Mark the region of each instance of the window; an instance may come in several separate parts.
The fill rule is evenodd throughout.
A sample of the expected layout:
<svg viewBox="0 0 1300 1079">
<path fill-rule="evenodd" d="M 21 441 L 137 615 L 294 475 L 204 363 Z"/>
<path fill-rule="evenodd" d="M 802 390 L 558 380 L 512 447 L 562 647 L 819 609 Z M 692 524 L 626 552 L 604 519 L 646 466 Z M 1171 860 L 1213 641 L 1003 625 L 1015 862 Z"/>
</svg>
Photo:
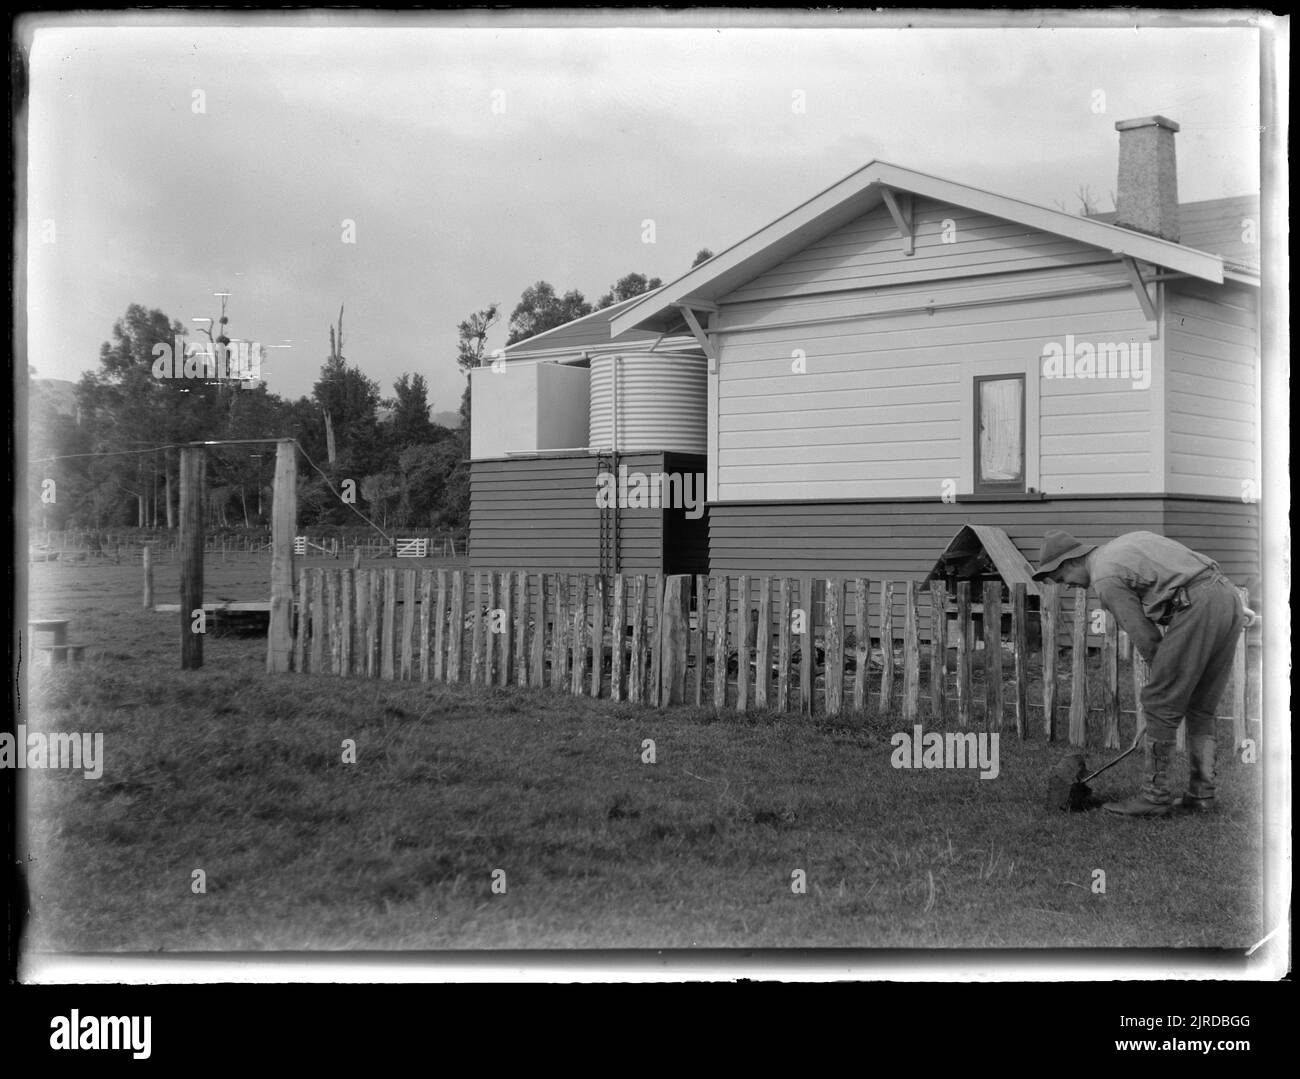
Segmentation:
<svg viewBox="0 0 1300 1079">
<path fill-rule="evenodd" d="M 1025 449 L 1025 375 L 976 376 L 974 390 L 974 493 L 1024 492 L 1026 488 Z"/>
</svg>

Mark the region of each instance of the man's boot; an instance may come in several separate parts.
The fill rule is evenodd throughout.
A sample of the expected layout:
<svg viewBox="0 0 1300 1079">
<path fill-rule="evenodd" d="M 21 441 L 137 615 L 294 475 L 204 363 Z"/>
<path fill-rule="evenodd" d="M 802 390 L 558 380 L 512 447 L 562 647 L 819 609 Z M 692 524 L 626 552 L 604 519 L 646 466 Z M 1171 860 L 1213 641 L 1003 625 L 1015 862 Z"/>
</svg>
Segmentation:
<svg viewBox="0 0 1300 1079">
<path fill-rule="evenodd" d="M 1140 793 L 1125 801 L 1107 803 L 1102 808 L 1109 813 L 1131 817 L 1167 817 L 1174 809 L 1168 783 L 1168 770 L 1173 747 L 1173 741 L 1155 741 L 1148 730 L 1144 740 L 1144 760 L 1143 783 Z"/>
<path fill-rule="evenodd" d="M 1215 737 L 1208 735 L 1197 735 L 1186 738 L 1190 769 L 1188 791 L 1177 803 L 1178 808 L 1185 811 L 1208 813 L 1213 810 L 1216 796 L 1215 771 L 1217 743 Z"/>
</svg>

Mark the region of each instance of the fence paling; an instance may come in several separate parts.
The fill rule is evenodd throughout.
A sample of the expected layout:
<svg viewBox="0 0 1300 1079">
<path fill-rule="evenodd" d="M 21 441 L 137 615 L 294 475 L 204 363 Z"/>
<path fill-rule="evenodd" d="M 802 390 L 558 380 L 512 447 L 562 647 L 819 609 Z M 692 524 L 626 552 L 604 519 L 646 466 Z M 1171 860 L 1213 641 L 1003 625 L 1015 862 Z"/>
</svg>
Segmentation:
<svg viewBox="0 0 1300 1079">
<path fill-rule="evenodd" d="M 766 710 L 770 707 L 771 669 L 771 577 L 763 576 L 758 579 L 759 587 L 755 645 L 755 680 L 754 703 L 756 709 Z"/>
<path fill-rule="evenodd" d="M 915 580 L 907 580 L 905 585 L 904 654 L 904 688 L 903 717 L 906 722 L 915 722 L 919 712 L 920 664 L 919 615 Z"/>
<path fill-rule="evenodd" d="M 844 591 L 842 581 L 827 579 L 824 583 L 824 702 L 827 715 L 835 716 L 840 714 L 842 705 L 843 637 L 843 601 Z"/>
<path fill-rule="evenodd" d="M 743 575 L 738 578 L 737 617 L 736 631 L 738 664 L 737 677 L 737 697 L 736 710 L 742 712 L 747 711 L 749 706 L 749 675 L 753 636 L 752 632 L 750 578 Z"/>
<path fill-rule="evenodd" d="M 696 615 L 695 624 L 692 632 L 691 651 L 694 657 L 693 700 L 696 707 L 701 707 L 704 702 L 705 664 L 705 643 L 707 639 L 708 579 L 706 575 L 697 575 L 695 579 L 696 601 Z"/>
<path fill-rule="evenodd" d="M 1023 582 L 1016 582 L 1012 589 L 1012 625 L 1014 676 L 1014 712 L 1017 737 L 1022 740 L 1026 737 L 1028 726 L 1028 669 L 1029 651 L 1027 627 L 1027 585 Z"/>
<path fill-rule="evenodd" d="M 1103 697 L 1103 747 L 1108 748 L 1120 748 L 1119 723 L 1118 663 L 1119 659 L 1117 624 L 1112 614 L 1104 612 L 1104 633 L 1101 656 Z"/>
<path fill-rule="evenodd" d="M 934 580 L 930 585 L 931 618 L 931 715 L 941 725 L 946 721 L 947 707 L 947 605 L 946 588 L 942 581 Z"/>
<path fill-rule="evenodd" d="M 1071 695 L 1069 715 L 1069 743 L 1078 746 L 1086 745 L 1087 719 L 1086 640 L 1088 624 L 1088 614 L 1086 604 L 1086 588 L 1075 586 L 1074 593 L 1072 654 L 1071 659 Z"/>
<path fill-rule="evenodd" d="M 627 626 L 627 615 L 625 603 L 626 583 L 623 574 L 616 574 L 614 578 L 613 591 L 613 619 L 611 629 L 611 679 L 610 700 L 621 701 L 623 694 L 625 661 L 624 657 Z"/>
<path fill-rule="evenodd" d="M 893 649 L 893 628 L 894 620 L 893 581 L 882 581 L 880 629 L 880 645 L 882 652 L 882 669 L 880 699 L 881 714 L 887 713 L 891 707 L 895 674 L 895 663 Z"/>
<path fill-rule="evenodd" d="M 869 697 L 868 678 L 870 659 L 869 580 L 857 577 L 854 581 L 855 671 L 853 694 L 853 707 L 856 712 L 864 714 L 867 710 Z"/>
<path fill-rule="evenodd" d="M 729 577 L 714 577 L 712 591 L 714 595 L 715 612 L 714 659 L 714 691 L 713 702 L 716 709 L 726 708 L 729 652 L 728 636 L 729 602 Z"/>
<path fill-rule="evenodd" d="M 792 579 L 788 577 L 781 577 L 778 583 L 777 670 L 777 710 L 786 714 L 790 709 L 790 689 L 792 660 L 791 623 L 793 614 L 792 603 Z"/>
<path fill-rule="evenodd" d="M 800 636 L 800 714 L 811 715 L 813 710 L 814 641 L 815 607 L 812 576 L 806 576 L 799 580 L 799 610 L 803 617 L 802 622 L 803 630 Z"/>
<path fill-rule="evenodd" d="M 1000 730 L 1002 725 L 1002 689 L 1001 616 L 1001 583 L 994 581 L 985 581 L 983 593 L 984 650 L 985 726 L 987 730 Z"/>
<path fill-rule="evenodd" d="M 571 694 L 578 697 L 584 691 L 586 679 L 587 649 L 587 609 L 588 589 L 586 576 L 579 576 L 576 583 L 573 604 L 573 635 L 572 639 L 573 655 Z"/>
<path fill-rule="evenodd" d="M 956 656 L 956 681 L 958 726 L 963 729 L 970 726 L 971 712 L 971 665 L 969 641 L 967 630 L 970 619 L 970 581 L 959 581 L 957 585 Z"/>
<path fill-rule="evenodd" d="M 1059 593 L 1057 583 L 1048 581 L 1042 583 L 1040 590 L 1040 614 L 1043 690 L 1044 734 L 1049 741 L 1057 739 L 1057 723 L 1056 725 L 1058 696 L 1057 673 Z"/>
</svg>

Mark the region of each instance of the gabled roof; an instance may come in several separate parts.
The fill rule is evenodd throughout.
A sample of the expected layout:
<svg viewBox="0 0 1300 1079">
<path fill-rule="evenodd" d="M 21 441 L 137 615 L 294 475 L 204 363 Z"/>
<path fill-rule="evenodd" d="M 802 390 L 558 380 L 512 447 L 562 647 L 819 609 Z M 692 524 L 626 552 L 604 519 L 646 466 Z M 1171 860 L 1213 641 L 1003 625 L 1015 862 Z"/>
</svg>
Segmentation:
<svg viewBox="0 0 1300 1079">
<path fill-rule="evenodd" d="M 683 324 L 678 305 L 708 306 L 822 237 L 884 204 L 886 190 L 905 192 L 965 207 L 1216 283 L 1224 281 L 1224 263 L 1219 256 L 1084 217 L 1003 196 L 875 160 L 748 237 L 650 295 L 639 297 L 610 321 L 610 333 L 614 338 L 633 330 L 671 331 Z"/>
<path fill-rule="evenodd" d="M 979 577 L 979 572 L 968 572 L 973 559 L 982 554 L 1003 581 L 1010 586 L 1023 582 L 1029 595 L 1042 595 L 1039 583 L 1033 579 L 1033 568 L 1003 529 L 993 526 L 967 523 L 957 532 L 922 583 L 923 588 L 931 582 L 948 576 L 950 567 L 961 577 Z"/>
<path fill-rule="evenodd" d="M 549 355 L 564 352 L 578 353 L 588 349 L 609 348 L 611 344 L 610 322 L 618 314 L 651 293 L 644 294 L 625 300 L 507 346 L 503 350 L 507 357 L 514 358 L 528 354 L 544 352 Z M 663 335 L 654 330 L 634 330 L 620 337 L 619 344 L 652 343 Z"/>
</svg>

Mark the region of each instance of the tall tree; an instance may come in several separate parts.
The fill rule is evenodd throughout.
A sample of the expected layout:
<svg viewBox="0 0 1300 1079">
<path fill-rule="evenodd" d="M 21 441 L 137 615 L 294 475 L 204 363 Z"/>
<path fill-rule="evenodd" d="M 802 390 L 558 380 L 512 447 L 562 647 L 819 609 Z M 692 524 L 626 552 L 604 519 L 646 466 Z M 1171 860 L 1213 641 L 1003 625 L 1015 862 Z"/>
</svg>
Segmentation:
<svg viewBox="0 0 1300 1079">
<path fill-rule="evenodd" d="M 395 397 L 391 436 L 393 445 L 399 450 L 409 446 L 432 442 L 436 436 L 435 429 L 429 417 L 427 383 L 422 375 L 403 373 L 394 384 Z"/>
<path fill-rule="evenodd" d="M 510 318 L 510 331 L 507 341 L 507 346 L 591 313 L 593 309 L 579 290 L 571 290 L 562 296 L 557 295 L 552 285 L 544 281 L 539 281 L 524 291 Z"/>
<path fill-rule="evenodd" d="M 612 305 L 632 298 L 662 286 L 662 281 L 657 277 L 649 279 L 643 274 L 633 272 L 621 278 L 604 294 L 600 298 L 596 306 L 598 311 Z"/>
<path fill-rule="evenodd" d="M 692 269 L 707 261 L 713 257 L 713 252 L 706 247 L 701 249 L 696 255 L 691 265 Z"/>
</svg>

